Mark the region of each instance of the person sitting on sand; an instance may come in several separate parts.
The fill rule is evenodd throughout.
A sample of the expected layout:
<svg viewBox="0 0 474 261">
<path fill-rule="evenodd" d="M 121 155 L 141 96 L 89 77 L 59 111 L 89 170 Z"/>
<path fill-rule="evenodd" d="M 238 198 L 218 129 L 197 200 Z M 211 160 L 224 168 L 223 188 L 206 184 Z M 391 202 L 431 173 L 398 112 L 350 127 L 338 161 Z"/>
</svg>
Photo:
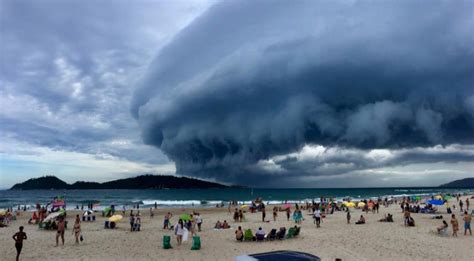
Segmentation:
<svg viewBox="0 0 474 261">
<path fill-rule="evenodd" d="M 438 234 L 441 234 L 441 232 L 447 230 L 448 226 L 447 222 L 444 220 L 442 222 L 443 224 L 441 226 L 437 227 L 437 230 Z"/>
<path fill-rule="evenodd" d="M 221 229 L 222 225 L 220 221 L 218 220 L 216 223 L 214 228 L 217 229 Z"/>
<path fill-rule="evenodd" d="M 393 222 L 393 217 L 389 212 L 388 215 L 384 215 L 384 218 L 379 220 L 379 222 Z"/>
<path fill-rule="evenodd" d="M 241 226 L 239 226 L 237 230 L 235 232 L 236 236 L 236 240 L 239 241 L 243 241 L 244 236 Z"/>
<path fill-rule="evenodd" d="M 467 234 L 467 230 L 469 230 L 471 236 L 472 236 L 471 223 L 472 218 L 471 215 L 470 216 L 466 210 L 464 213 L 463 222 L 464 220 L 464 233 L 465 237 Z M 467 199 L 466 201 L 468 202 Z M 468 204 L 467 205 L 468 207 Z"/>
<path fill-rule="evenodd" d="M 258 240 L 262 240 L 264 239 L 266 234 L 264 230 L 263 231 L 262 227 L 259 227 L 258 231 L 256 232 L 255 236 L 257 239 Z"/>
<path fill-rule="evenodd" d="M 230 227 L 226 220 L 224 220 L 224 222 L 222 224 L 222 229 L 229 229 Z"/>
<path fill-rule="evenodd" d="M 361 215 L 360 218 L 355 224 L 365 224 L 365 219 L 363 215 Z"/>
<path fill-rule="evenodd" d="M 455 214 L 452 214 L 451 224 L 452 226 L 453 233 L 452 235 L 457 237 L 457 232 L 459 229 L 459 224 L 455 216 Z"/>
</svg>

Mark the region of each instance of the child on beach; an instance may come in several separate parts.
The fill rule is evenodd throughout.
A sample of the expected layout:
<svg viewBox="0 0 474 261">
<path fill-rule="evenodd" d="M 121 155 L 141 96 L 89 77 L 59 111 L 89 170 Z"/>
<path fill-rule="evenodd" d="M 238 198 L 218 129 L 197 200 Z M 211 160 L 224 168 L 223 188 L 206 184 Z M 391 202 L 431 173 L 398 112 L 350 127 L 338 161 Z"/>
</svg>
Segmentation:
<svg viewBox="0 0 474 261">
<path fill-rule="evenodd" d="M 467 230 L 469 230 L 471 236 L 472 236 L 471 225 L 471 218 L 472 220 L 471 214 L 470 216 L 466 210 L 464 213 L 463 222 L 464 220 L 464 233 L 465 237 L 467 234 Z"/>
<path fill-rule="evenodd" d="M 443 226 L 442 224 L 441 226 L 437 228 L 438 234 L 442 234 L 440 233 L 448 228 L 448 225 L 446 221 L 445 220 L 441 221 L 443 222 Z"/>
<path fill-rule="evenodd" d="M 358 221 L 354 224 L 365 224 L 365 219 L 363 215 L 361 215 L 359 221 Z"/>
<path fill-rule="evenodd" d="M 455 216 L 455 214 L 452 214 L 451 224 L 452 226 L 453 233 L 452 235 L 457 237 L 457 232 L 459 229 L 459 224 Z"/>
<path fill-rule="evenodd" d="M 15 240 L 15 247 L 17 251 L 16 260 L 17 261 L 19 260 L 19 257 L 21 253 L 23 245 L 23 240 L 27 240 L 27 236 L 25 232 L 23 232 L 24 227 L 22 226 L 19 227 L 19 232 L 15 233 L 12 238 Z"/>
</svg>

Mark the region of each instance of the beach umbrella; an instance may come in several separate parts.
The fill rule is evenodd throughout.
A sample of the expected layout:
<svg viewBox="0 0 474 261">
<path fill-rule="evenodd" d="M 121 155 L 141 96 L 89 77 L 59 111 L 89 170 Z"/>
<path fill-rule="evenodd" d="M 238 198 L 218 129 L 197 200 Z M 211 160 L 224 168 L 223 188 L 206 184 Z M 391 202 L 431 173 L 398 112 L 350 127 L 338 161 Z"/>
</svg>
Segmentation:
<svg viewBox="0 0 474 261">
<path fill-rule="evenodd" d="M 0 211 L 0 216 L 5 216 L 7 212 L 6 210 L 2 209 Z"/>
<path fill-rule="evenodd" d="M 110 217 L 109 220 L 111 222 L 117 222 L 121 220 L 122 220 L 123 216 L 121 215 L 114 215 Z"/>
<path fill-rule="evenodd" d="M 364 207 L 365 205 L 365 203 L 364 202 L 360 202 L 356 205 L 359 207 Z"/>
<path fill-rule="evenodd" d="M 291 208 L 291 204 L 287 203 L 284 205 L 285 210 L 286 209 L 287 209 Z"/>
<path fill-rule="evenodd" d="M 189 214 L 182 214 L 180 217 L 181 220 L 185 221 L 189 221 L 191 218 Z"/>
<path fill-rule="evenodd" d="M 59 212 L 55 212 L 50 214 L 42 221 L 45 222 L 46 222 L 54 219 L 60 216 L 62 214 Z"/>
<path fill-rule="evenodd" d="M 352 208 L 356 206 L 357 205 L 353 202 L 348 202 L 344 205 L 346 205 L 346 207 L 351 207 Z"/>
<path fill-rule="evenodd" d="M 428 199 L 427 204 L 436 205 L 443 205 L 444 203 L 444 201 L 442 200 L 429 200 Z"/>
<path fill-rule="evenodd" d="M 243 209 L 248 208 L 248 205 L 243 205 L 239 208 Z"/>
<path fill-rule="evenodd" d="M 436 195 L 434 198 L 440 200 L 444 198 L 440 195 Z"/>
</svg>

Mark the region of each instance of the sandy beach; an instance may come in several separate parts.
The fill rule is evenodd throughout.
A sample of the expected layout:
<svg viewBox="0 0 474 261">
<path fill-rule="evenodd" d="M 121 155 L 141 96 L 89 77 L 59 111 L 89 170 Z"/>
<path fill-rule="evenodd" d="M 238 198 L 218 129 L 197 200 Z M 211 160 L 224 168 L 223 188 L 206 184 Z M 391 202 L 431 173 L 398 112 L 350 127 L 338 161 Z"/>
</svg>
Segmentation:
<svg viewBox="0 0 474 261">
<path fill-rule="evenodd" d="M 370 213 L 366 214 L 356 208 L 352 210 L 352 224 L 346 224 L 346 212 L 337 212 L 324 218 L 321 228 L 316 228 L 308 211 L 303 211 L 304 219 L 300 235 L 296 238 L 279 241 L 257 242 L 236 242 L 234 232 L 239 224 L 244 229 L 251 228 L 254 232 L 261 226 L 267 233 L 273 228 L 294 226 L 294 221 L 287 221 L 284 212 L 280 212 L 276 222 L 261 223 L 261 213 L 246 213 L 246 222 L 234 223 L 227 207 L 206 209 L 159 209 L 155 211 L 155 216 L 151 219 L 148 209 L 141 209 L 142 226 L 141 232 L 129 232 L 128 213 L 118 225 L 117 229 L 104 229 L 104 218 L 97 212 L 97 222 L 82 222 L 83 243 L 75 246 L 71 228 L 75 215 L 80 212 L 68 211 L 67 219 L 70 224 L 65 234 L 66 241 L 64 246 L 55 247 L 55 231 L 39 230 L 37 225 L 28 225 L 27 221 L 31 213 L 24 213 L 8 227 L 0 229 L 0 250 L 3 260 L 14 260 L 16 253 L 12 236 L 17 230 L 19 226 L 24 225 L 28 238 L 24 243 L 21 259 L 26 260 L 203 260 L 233 260 L 235 256 L 278 250 L 293 250 L 307 252 L 318 256 L 324 260 L 333 260 L 338 257 L 344 260 L 471 260 L 474 255 L 474 236 L 464 236 L 462 217 L 457 207 L 455 213 L 460 224 L 459 236 L 455 238 L 451 236 L 452 229 L 449 224 L 449 236 L 440 236 L 433 232 L 441 224 L 441 220 L 431 219 L 431 214 L 412 214 L 416 222 L 416 227 L 404 227 L 402 214 L 399 204 L 392 204 L 388 208 L 381 206 L 379 213 L 374 214 Z M 190 240 L 178 246 L 172 231 L 162 229 L 164 214 L 170 210 L 173 214 L 172 223 L 176 222 L 179 215 L 183 213 L 189 213 L 194 210 L 200 212 L 203 219 L 203 230 L 199 233 L 202 243 L 202 249 L 195 251 L 190 250 L 192 244 Z M 232 229 L 214 231 L 213 226 L 217 220 L 226 220 L 231 224 Z M 173 248 L 166 250 L 162 247 L 163 235 L 171 235 Z M 377 222 L 387 213 L 394 214 L 394 223 Z M 445 206 L 440 206 L 439 211 L 448 223 L 451 217 L 446 212 Z M 361 213 L 366 217 L 366 225 L 354 225 Z M 271 206 L 267 206 L 267 220 L 272 220 Z M 450 199 L 450 205 L 456 204 L 456 199 Z"/>
</svg>

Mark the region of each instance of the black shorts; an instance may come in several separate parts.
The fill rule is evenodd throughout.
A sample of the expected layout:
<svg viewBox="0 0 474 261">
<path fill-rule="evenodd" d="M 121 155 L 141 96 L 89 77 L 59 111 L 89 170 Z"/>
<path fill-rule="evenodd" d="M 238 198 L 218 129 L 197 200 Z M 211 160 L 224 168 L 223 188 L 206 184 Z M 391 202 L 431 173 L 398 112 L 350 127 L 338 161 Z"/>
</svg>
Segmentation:
<svg viewBox="0 0 474 261">
<path fill-rule="evenodd" d="M 17 254 L 20 254 L 22 249 L 23 244 L 21 243 L 15 243 L 15 247 L 17 251 Z"/>
</svg>

